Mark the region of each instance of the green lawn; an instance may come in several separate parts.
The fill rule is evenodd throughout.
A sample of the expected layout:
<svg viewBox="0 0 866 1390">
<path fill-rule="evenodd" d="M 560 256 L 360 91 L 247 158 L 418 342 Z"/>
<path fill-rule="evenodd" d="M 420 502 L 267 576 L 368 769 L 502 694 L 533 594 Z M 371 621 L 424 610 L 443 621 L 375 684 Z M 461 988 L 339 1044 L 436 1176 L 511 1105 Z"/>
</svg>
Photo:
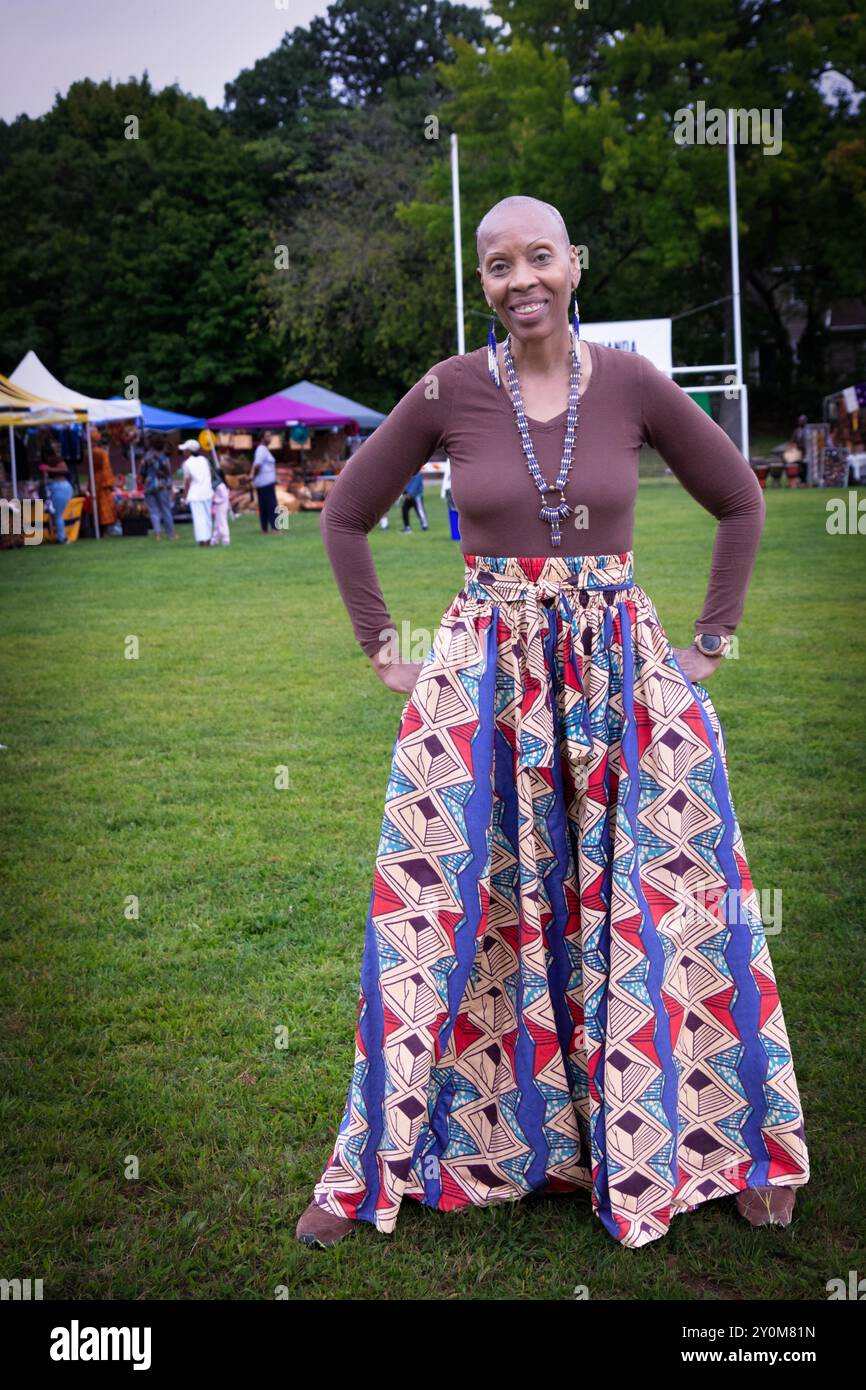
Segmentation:
<svg viewBox="0 0 866 1390">
<path fill-rule="evenodd" d="M 330 1253 L 295 1242 L 292 1229 L 329 1154 L 350 1079 L 364 927 L 389 763 L 403 698 L 384 689 L 355 643 L 321 544 L 316 515 L 293 516 L 289 533 L 265 539 L 251 517 L 234 524 L 230 549 L 196 550 L 188 526 L 176 544 L 139 538 L 0 552 L 4 904 L 3 935 L 2 1274 L 43 1278 L 46 1298 L 270 1299 L 282 1284 L 297 1298 L 569 1299 L 579 1283 L 596 1299 L 826 1299 L 826 1280 L 866 1268 L 862 1150 L 864 853 L 863 621 L 865 537 L 826 534 L 826 491 L 769 491 L 767 524 L 739 635 L 739 655 L 708 682 L 728 738 L 732 790 L 756 889 L 783 889 L 783 930 L 770 941 L 801 1091 L 813 1173 L 788 1230 L 752 1230 L 725 1200 L 676 1218 L 667 1237 L 635 1252 L 618 1246 L 591 1215 L 588 1192 L 443 1215 L 404 1200 L 395 1236 L 381 1236 L 367 1223 Z M 637 579 L 651 593 L 672 642 L 685 646 L 702 602 L 715 523 L 673 479 L 641 484 L 635 545 Z M 432 629 L 462 581 L 462 562 L 436 489 L 430 495 L 431 532 L 373 531 L 371 542 L 391 615 Z M 139 659 L 124 658 L 127 637 L 139 638 Z M 288 768 L 288 789 L 274 788 L 277 767 Z"/>
</svg>

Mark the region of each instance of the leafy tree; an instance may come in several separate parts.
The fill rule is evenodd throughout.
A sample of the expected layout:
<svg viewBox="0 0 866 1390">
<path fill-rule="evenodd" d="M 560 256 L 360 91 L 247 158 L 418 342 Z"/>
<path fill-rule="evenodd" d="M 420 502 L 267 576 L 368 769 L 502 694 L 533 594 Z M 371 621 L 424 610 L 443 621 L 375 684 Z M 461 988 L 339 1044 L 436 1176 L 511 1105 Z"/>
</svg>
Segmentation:
<svg viewBox="0 0 866 1390">
<path fill-rule="evenodd" d="M 0 262 L 0 343 L 7 368 L 32 346 L 56 374 L 83 390 L 102 395 L 122 392 L 128 374 L 137 377 L 141 396 L 169 408 L 209 413 L 242 399 L 247 390 L 273 369 L 273 348 L 261 334 L 254 282 L 265 229 L 255 157 L 229 132 L 221 115 L 172 87 L 154 94 L 147 76 L 125 84 L 77 82 L 44 118 L 4 133 L 0 221 L 17 232 Z"/>
<path fill-rule="evenodd" d="M 282 208 L 283 220 L 272 236 L 291 247 L 288 270 L 269 272 L 262 281 L 271 303 L 271 325 L 283 355 L 285 377 L 314 374 L 317 381 L 385 409 L 434 361 L 455 351 L 452 302 L 447 286 L 451 270 L 450 238 L 432 259 L 425 236 L 395 216 L 395 203 L 412 197 L 437 151 L 436 142 L 425 139 L 433 84 L 421 82 L 413 101 L 399 106 L 387 102 L 368 110 L 346 110 L 332 126 L 333 154 L 326 168 L 305 178 L 302 202 Z"/>
<path fill-rule="evenodd" d="M 664 0 L 649 11 L 634 0 L 595 0 L 583 10 L 567 0 L 497 0 L 494 15 L 459 4 L 394 0 L 335 0 L 325 15 L 288 33 L 276 49 L 228 84 L 221 112 L 172 88 L 154 94 L 147 79 L 118 85 L 77 82 L 44 118 L 0 125 L 0 364 L 8 368 L 32 345 L 58 374 L 100 395 L 121 388 L 126 373 L 136 374 L 145 400 L 208 413 L 274 389 L 292 375 L 309 376 L 384 408 L 435 360 L 456 350 L 448 135 L 459 133 L 467 346 L 483 343 L 488 320 L 474 274 L 476 223 L 491 204 L 511 192 L 531 193 L 556 204 L 587 259 L 580 294 L 583 320 L 673 315 L 680 360 L 731 360 L 727 191 L 724 146 L 675 140 L 677 117 L 696 106 L 780 111 L 784 142 L 776 155 L 749 143 L 736 148 L 746 349 L 760 348 L 768 410 L 812 409 L 828 384 L 826 310 L 833 299 L 866 293 L 861 231 L 866 199 L 866 23 L 848 0 L 806 0 L 796 8 L 770 0 Z M 138 139 L 125 139 L 127 116 L 138 116 Z"/>
<path fill-rule="evenodd" d="M 303 141 L 306 133 L 315 128 L 314 115 L 320 111 L 334 108 L 338 104 L 331 94 L 331 78 L 322 63 L 319 49 L 307 30 L 298 27 L 284 36 L 278 48 L 241 73 L 225 86 L 225 107 L 232 130 L 244 140 L 278 135 L 291 142 Z"/>
<path fill-rule="evenodd" d="M 709 107 L 749 109 L 757 104 L 782 113 L 784 137 L 780 154 L 766 155 L 760 145 L 742 145 L 736 151 L 746 347 L 760 346 L 772 370 L 771 403 L 784 413 L 806 400 L 812 409 L 825 386 L 823 319 L 832 297 L 864 293 L 861 239 L 866 108 L 851 100 L 828 101 L 822 85 L 832 67 L 857 84 L 863 77 L 864 24 L 835 0 L 812 0 L 804 13 L 764 0 L 732 5 L 706 0 L 654 8 L 650 26 L 633 19 L 629 6 L 617 7 L 617 30 L 604 31 L 608 8 L 516 0 L 496 6 L 510 28 L 479 49 L 456 41 L 456 61 L 439 71 L 452 96 L 439 108 L 442 120 L 460 133 L 467 305 L 476 300 L 474 226 L 487 207 L 506 194 L 525 191 L 558 205 L 576 242 L 589 248 L 582 292 L 584 317 L 607 319 L 663 314 L 680 315 L 675 342 L 682 361 L 731 360 L 727 194 L 724 146 L 705 144 L 679 145 L 673 137 L 677 113 L 701 100 Z M 405 211 L 414 225 L 439 233 L 450 176 L 443 160 Z M 787 327 L 792 305 L 799 302 L 807 324 L 795 363 Z"/>
<path fill-rule="evenodd" d="M 446 0 L 432 3 L 428 0 L 334 0 L 325 16 L 312 19 L 308 31 L 324 69 L 350 105 L 367 105 L 382 98 L 394 82 L 405 91 L 407 84 L 427 73 L 432 75 L 436 64 L 452 61 L 453 53 L 449 36 L 457 35 L 467 42 L 481 43 L 487 31 L 481 10 Z"/>
</svg>

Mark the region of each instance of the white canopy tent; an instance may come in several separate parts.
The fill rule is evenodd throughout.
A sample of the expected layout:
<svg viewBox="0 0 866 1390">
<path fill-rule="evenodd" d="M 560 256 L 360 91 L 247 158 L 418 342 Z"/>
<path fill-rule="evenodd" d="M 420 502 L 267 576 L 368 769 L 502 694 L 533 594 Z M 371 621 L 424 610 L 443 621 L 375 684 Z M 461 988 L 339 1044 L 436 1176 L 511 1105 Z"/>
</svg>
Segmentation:
<svg viewBox="0 0 866 1390">
<path fill-rule="evenodd" d="M 142 416 L 141 402 L 137 399 L 106 399 L 91 397 L 66 386 L 54 376 L 31 349 L 21 360 L 9 377 L 11 382 L 29 392 L 57 404 L 76 410 L 86 410 L 89 424 L 98 424 L 119 420 L 136 420 Z M 100 536 L 91 440 L 89 428 L 87 434 L 88 455 L 95 535 Z"/>
<path fill-rule="evenodd" d="M 85 412 L 55 404 L 31 393 L 12 383 L 0 373 L 0 424 L 8 426 L 9 434 L 12 492 L 13 501 L 18 502 L 17 476 L 14 433 L 15 426 L 79 423 L 86 419 Z"/>
</svg>

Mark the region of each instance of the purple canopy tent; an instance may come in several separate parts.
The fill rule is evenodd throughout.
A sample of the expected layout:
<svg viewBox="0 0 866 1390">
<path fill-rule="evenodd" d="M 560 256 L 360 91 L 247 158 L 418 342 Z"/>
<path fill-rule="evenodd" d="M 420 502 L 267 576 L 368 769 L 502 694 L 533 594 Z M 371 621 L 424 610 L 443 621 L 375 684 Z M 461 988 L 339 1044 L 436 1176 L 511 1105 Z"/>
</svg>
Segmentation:
<svg viewBox="0 0 866 1390">
<path fill-rule="evenodd" d="M 281 431 L 296 425 L 301 425 L 311 429 L 335 429 L 349 424 L 356 434 L 358 426 L 350 416 L 334 413 L 277 393 L 208 420 L 209 427 L 213 430 L 244 432 L 269 429 Z M 301 462 L 302 477 L 306 477 L 305 465 Z"/>
<path fill-rule="evenodd" d="M 212 429 L 245 432 L 258 429 L 268 429 L 281 430 L 297 424 L 306 426 L 311 429 L 331 428 L 356 424 L 350 416 L 335 413 L 298 401 L 277 393 L 219 416 L 210 418 L 207 423 Z"/>
</svg>

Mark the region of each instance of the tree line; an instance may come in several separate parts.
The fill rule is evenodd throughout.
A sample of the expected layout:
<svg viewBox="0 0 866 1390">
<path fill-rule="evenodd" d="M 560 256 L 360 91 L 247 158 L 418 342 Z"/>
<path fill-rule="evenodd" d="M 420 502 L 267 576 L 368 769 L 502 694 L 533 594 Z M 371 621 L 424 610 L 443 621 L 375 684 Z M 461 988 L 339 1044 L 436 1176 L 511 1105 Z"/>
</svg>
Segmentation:
<svg viewBox="0 0 866 1390">
<path fill-rule="evenodd" d="M 169 409 L 214 414 L 306 376 L 385 410 L 434 362 L 456 351 L 449 135 L 460 135 L 466 341 L 470 350 L 486 340 L 487 316 L 475 275 L 474 227 L 488 206 L 511 192 L 529 193 L 558 205 L 586 261 L 579 296 L 587 320 L 673 316 L 676 358 L 690 362 L 732 360 L 725 146 L 677 140 L 677 114 L 694 107 L 780 112 L 782 138 L 774 152 L 755 141 L 737 147 L 745 349 L 760 353 L 762 383 L 752 407 L 766 419 L 817 408 L 829 381 L 827 311 L 833 300 L 866 295 L 862 229 L 866 208 L 866 24 L 855 8 L 824 0 L 788 6 L 769 0 L 664 0 L 649 11 L 635 0 L 595 0 L 583 10 L 569 0 L 499 0 L 488 10 L 432 0 L 335 0 L 324 16 L 287 31 L 279 47 L 228 83 L 219 110 L 175 87 L 154 91 L 147 73 L 124 83 L 76 81 L 45 116 L 0 123 L 0 369 L 8 371 L 31 346 L 58 376 L 93 394 L 112 395 L 132 380 L 141 398 Z"/>
</svg>

